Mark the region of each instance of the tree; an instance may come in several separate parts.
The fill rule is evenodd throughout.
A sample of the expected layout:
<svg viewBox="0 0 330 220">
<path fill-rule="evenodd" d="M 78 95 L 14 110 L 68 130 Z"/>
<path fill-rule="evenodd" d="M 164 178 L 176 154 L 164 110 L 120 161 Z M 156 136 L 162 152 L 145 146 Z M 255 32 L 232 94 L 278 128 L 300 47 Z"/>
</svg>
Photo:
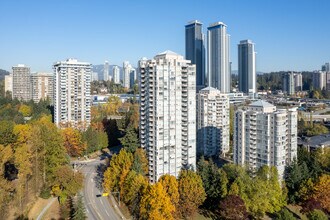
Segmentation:
<svg viewBox="0 0 330 220">
<path fill-rule="evenodd" d="M 330 175 L 324 174 L 321 176 L 320 176 L 318 180 L 314 186 L 313 194 L 312 196 L 316 201 L 320 202 L 320 203 L 324 210 L 325 210 L 328 212 L 330 212 Z"/>
<path fill-rule="evenodd" d="M 91 127 L 89 127 L 86 131 L 82 133 L 82 138 L 84 143 L 85 142 L 87 145 L 87 153 L 91 153 L 105 148 L 108 146 L 108 138 L 106 133 L 102 131 L 99 131 Z"/>
<path fill-rule="evenodd" d="M 23 104 L 22 104 L 19 109 L 19 112 L 25 117 L 30 117 L 32 113 L 32 110 L 30 106 Z"/>
<path fill-rule="evenodd" d="M 83 220 L 87 218 L 86 213 L 86 212 L 83 200 L 81 195 L 79 195 L 76 202 L 74 209 L 73 220 Z"/>
<path fill-rule="evenodd" d="M 311 197 L 302 204 L 302 211 L 300 212 L 304 213 L 308 213 L 316 209 L 322 210 L 322 206 L 319 201 L 318 201 L 315 199 Z"/>
<path fill-rule="evenodd" d="M 316 210 L 314 210 L 307 215 L 309 220 L 328 220 L 328 217 L 323 211 L 315 209 Z"/>
<path fill-rule="evenodd" d="M 201 159 L 198 163 L 197 167 L 198 171 L 197 173 L 201 176 L 203 184 L 203 186 L 207 195 L 207 201 L 206 199 L 207 206 L 218 204 L 220 199 L 225 197 L 227 194 L 227 186 L 228 182 L 227 175 L 223 170 L 224 169 L 219 169 L 213 162 L 211 159 L 209 162 L 204 160 L 204 158 L 201 158 Z"/>
<path fill-rule="evenodd" d="M 296 161 L 286 168 L 285 180 L 288 191 L 288 198 L 290 203 L 294 203 L 299 201 L 299 194 L 300 184 L 305 181 L 310 177 L 307 165 L 304 161 L 300 164 L 299 165 Z"/>
<path fill-rule="evenodd" d="M 129 152 L 128 152 L 124 149 L 122 149 L 119 153 L 118 155 L 114 155 L 111 160 L 110 165 L 107 169 L 104 174 L 104 180 L 103 184 L 104 190 L 107 192 L 118 191 L 122 192 L 120 193 L 123 197 L 123 187 L 126 177 L 130 171 L 132 165 L 133 159 L 133 155 Z"/>
<path fill-rule="evenodd" d="M 14 133 L 13 134 L 14 124 L 12 121 L 8 121 L 4 120 L 2 121 L 0 121 L 0 144 L 6 145 L 11 144 L 16 142 L 16 137 Z"/>
<path fill-rule="evenodd" d="M 11 147 L 9 146 L 10 145 L 6 146 L 0 144 L 0 219 L 7 219 L 8 209 L 7 205 L 11 200 L 12 199 L 10 194 L 14 189 L 13 183 L 12 182 L 7 180 L 4 176 L 5 171 L 4 166 L 5 168 L 4 164 L 10 160 L 12 156 L 13 152 Z"/>
<path fill-rule="evenodd" d="M 148 160 L 144 149 L 138 147 L 134 153 L 134 157 L 132 166 L 132 170 L 133 170 L 138 173 L 143 175 L 143 176 L 147 175 L 148 171 Z"/>
<path fill-rule="evenodd" d="M 275 219 L 278 220 L 296 220 L 296 218 L 294 216 L 288 209 L 284 208 L 279 212 L 277 213 Z"/>
<path fill-rule="evenodd" d="M 217 211 L 218 214 L 220 219 L 231 220 L 241 220 L 248 219 L 248 215 L 246 207 L 243 200 L 238 196 L 236 195 L 229 195 L 224 198 L 224 199 L 220 201 L 219 207 Z"/>
<path fill-rule="evenodd" d="M 82 136 L 80 132 L 77 130 L 73 128 L 69 127 L 70 128 L 66 128 L 61 132 L 63 133 L 64 145 L 68 154 L 71 156 L 75 157 L 76 156 L 81 156 L 84 152 L 85 151 L 87 146 L 86 145 L 82 140 Z"/>
<path fill-rule="evenodd" d="M 227 176 L 227 178 L 229 182 L 229 184 L 233 183 L 238 177 L 243 178 L 248 178 L 248 175 L 244 167 L 237 165 L 229 163 L 230 164 L 225 164 L 222 168 L 225 172 Z"/>
<path fill-rule="evenodd" d="M 143 194 L 143 191 L 147 188 L 148 184 L 148 182 L 146 178 L 132 170 L 133 171 L 130 171 L 125 180 L 123 187 L 123 192 L 124 190 L 123 196 L 123 200 L 125 203 L 129 208 L 133 216 L 139 217 L 140 203 L 140 201 Z"/>
<path fill-rule="evenodd" d="M 52 190 L 55 195 L 58 196 L 61 203 L 64 203 L 68 197 L 71 197 L 77 194 L 82 187 L 83 185 L 83 180 L 84 178 L 82 174 L 78 172 L 73 171 L 69 166 L 60 166 L 62 167 L 58 167 L 55 173 L 55 180 L 53 184 Z"/>
<path fill-rule="evenodd" d="M 16 138 L 15 144 L 17 145 L 24 144 L 28 143 L 28 142 L 31 138 L 32 133 L 32 129 L 31 125 L 27 124 L 17 124 L 19 125 L 14 125 L 13 129 L 13 133 Z"/>
<path fill-rule="evenodd" d="M 312 126 L 308 126 L 306 129 L 306 135 L 309 136 L 314 136 L 324 134 L 330 133 L 329 132 L 328 128 L 323 125 L 319 124 L 315 124 Z"/>
<path fill-rule="evenodd" d="M 314 186 L 313 182 L 311 178 L 308 178 L 310 179 L 304 181 L 304 182 L 300 184 L 300 187 L 298 193 L 298 197 L 299 197 L 301 201 L 305 201 L 309 199 L 311 197 L 313 190 Z"/>
<path fill-rule="evenodd" d="M 170 220 L 173 219 L 172 213 L 175 211 L 175 206 L 171 203 L 170 198 L 167 194 L 163 187 L 161 183 L 157 183 L 153 185 L 149 185 L 145 190 L 142 197 L 140 205 L 140 217 L 141 219 L 160 220 L 166 219 Z"/>
<path fill-rule="evenodd" d="M 34 158 L 34 165 L 36 175 L 38 176 L 37 171 L 41 170 L 43 178 L 43 184 L 48 183 L 48 186 L 51 186 L 55 178 L 55 173 L 58 167 L 68 164 L 69 161 L 64 146 L 62 135 L 59 130 L 52 122 L 50 116 L 44 116 L 46 115 L 40 117 L 40 119 L 32 123 L 32 135 L 31 139 L 32 149 L 32 154 Z"/>
<path fill-rule="evenodd" d="M 109 96 L 107 105 L 106 106 L 106 114 L 109 115 L 116 115 L 118 114 L 118 110 L 121 105 L 121 102 L 118 96 L 111 95 L 113 96 Z"/>
<path fill-rule="evenodd" d="M 256 177 L 252 180 L 251 188 L 247 188 L 246 194 L 247 192 L 248 199 L 244 200 L 249 210 L 254 216 L 259 217 L 264 216 L 266 212 L 270 213 L 274 213 L 280 211 L 283 206 L 286 205 L 286 198 L 280 186 L 279 182 L 277 169 L 274 167 L 262 166 L 259 170 Z"/>
<path fill-rule="evenodd" d="M 165 191 L 170 198 L 172 204 L 176 207 L 177 207 L 179 202 L 179 198 L 178 183 L 177 179 L 175 177 L 168 174 L 164 175 L 159 179 L 159 182 L 163 187 Z M 173 214 L 174 216 L 174 213 Z"/>
<path fill-rule="evenodd" d="M 204 202 L 206 198 L 206 194 L 204 189 L 203 186 L 202 180 L 200 176 L 194 172 L 190 170 L 182 170 L 179 175 L 179 192 L 180 196 L 179 203 L 179 212 L 180 214 L 183 218 L 187 218 L 193 216 L 197 210 L 200 205 Z"/>
<path fill-rule="evenodd" d="M 318 162 L 325 171 L 330 172 L 330 148 L 324 147 L 326 148 L 320 149 L 318 149 L 315 153 L 315 157 Z"/>
<path fill-rule="evenodd" d="M 125 149 L 129 152 L 134 153 L 139 146 L 140 146 L 138 136 L 133 126 L 128 126 L 126 133 L 123 137 L 119 139 L 124 149 Z"/>
</svg>

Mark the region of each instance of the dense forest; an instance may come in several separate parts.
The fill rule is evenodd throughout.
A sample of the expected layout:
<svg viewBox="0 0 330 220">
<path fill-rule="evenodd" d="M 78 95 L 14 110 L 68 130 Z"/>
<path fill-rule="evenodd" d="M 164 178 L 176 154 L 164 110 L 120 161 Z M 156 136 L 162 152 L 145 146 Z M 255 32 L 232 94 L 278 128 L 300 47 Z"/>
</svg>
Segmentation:
<svg viewBox="0 0 330 220">
<path fill-rule="evenodd" d="M 276 72 L 266 73 L 259 75 L 257 75 L 257 86 L 258 90 L 266 90 L 270 89 L 272 91 L 278 90 L 282 90 L 283 83 L 283 79 L 282 78 L 284 73 L 287 73 L 283 71 L 280 72 Z M 303 90 L 308 90 L 312 89 L 312 84 L 313 72 L 302 72 L 303 82 Z"/>
</svg>

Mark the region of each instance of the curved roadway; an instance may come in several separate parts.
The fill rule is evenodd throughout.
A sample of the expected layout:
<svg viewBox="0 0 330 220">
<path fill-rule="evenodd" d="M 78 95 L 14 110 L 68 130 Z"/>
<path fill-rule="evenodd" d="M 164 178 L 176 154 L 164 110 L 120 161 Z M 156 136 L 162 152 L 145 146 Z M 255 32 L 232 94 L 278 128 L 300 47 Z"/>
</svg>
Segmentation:
<svg viewBox="0 0 330 220">
<path fill-rule="evenodd" d="M 114 209 L 110 204 L 107 197 L 101 197 L 102 191 L 101 185 L 102 179 L 98 173 L 98 168 L 104 164 L 100 160 L 96 160 L 91 162 L 87 162 L 81 167 L 81 171 L 85 177 L 85 182 L 83 191 L 85 207 L 86 207 L 86 212 L 88 219 L 94 220 L 107 220 L 109 219 L 114 220 L 121 219 L 117 214 Z"/>
</svg>

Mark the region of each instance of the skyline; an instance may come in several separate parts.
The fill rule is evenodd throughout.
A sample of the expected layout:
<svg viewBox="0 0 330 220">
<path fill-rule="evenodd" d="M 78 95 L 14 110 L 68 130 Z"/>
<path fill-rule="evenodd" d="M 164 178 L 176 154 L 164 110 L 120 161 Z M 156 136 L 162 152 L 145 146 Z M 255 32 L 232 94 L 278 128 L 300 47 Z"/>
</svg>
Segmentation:
<svg viewBox="0 0 330 220">
<path fill-rule="evenodd" d="M 143 57 L 152 58 L 157 54 L 167 50 L 171 50 L 181 55 L 185 56 L 185 25 L 192 20 L 200 20 L 203 24 L 203 32 L 206 36 L 208 25 L 218 21 L 224 22 L 227 26 L 227 33 L 231 35 L 230 58 L 233 64 L 232 69 L 237 71 L 237 46 L 241 40 L 250 39 L 256 44 L 256 70 L 262 72 L 294 70 L 299 71 L 305 70 L 309 71 L 321 69 L 321 65 L 329 61 L 330 57 L 327 53 L 330 49 L 330 39 L 326 37 L 330 32 L 326 28 L 329 20 L 326 15 L 330 2 L 325 0 L 315 1 L 282 0 L 271 3 L 259 0 L 252 3 L 248 1 L 208 1 L 203 3 L 199 1 L 169 1 L 165 4 L 157 5 L 149 0 L 143 0 L 138 2 L 122 1 L 118 2 L 98 1 L 92 3 L 88 1 L 65 1 L 47 2 L 37 1 L 0 1 L 0 24 L 2 31 L 0 38 L 0 68 L 10 71 L 12 66 L 22 63 L 30 67 L 32 71 L 52 71 L 52 63 L 69 58 L 74 58 L 94 64 L 103 64 L 106 59 L 111 64 L 122 65 L 123 61 L 128 60 L 133 66 L 137 66 L 138 60 Z"/>
</svg>

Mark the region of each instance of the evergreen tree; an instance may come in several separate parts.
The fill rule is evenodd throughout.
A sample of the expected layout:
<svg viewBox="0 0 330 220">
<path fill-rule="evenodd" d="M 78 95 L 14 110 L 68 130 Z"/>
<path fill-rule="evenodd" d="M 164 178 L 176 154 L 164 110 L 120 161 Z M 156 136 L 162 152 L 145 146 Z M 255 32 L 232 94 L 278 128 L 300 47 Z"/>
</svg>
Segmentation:
<svg viewBox="0 0 330 220">
<path fill-rule="evenodd" d="M 288 209 L 285 208 L 283 209 L 279 212 L 276 215 L 275 219 L 278 220 L 296 220 L 296 218 L 294 216 Z"/>
<path fill-rule="evenodd" d="M 79 194 L 74 208 L 74 213 L 72 219 L 75 220 L 83 220 L 87 218 L 86 213 L 85 207 L 83 201 L 83 197 L 80 195 Z"/>
<path fill-rule="evenodd" d="M 131 153 L 134 153 L 139 146 L 139 141 L 138 136 L 133 126 L 128 126 L 126 133 L 123 137 L 119 139 L 124 149 Z"/>
</svg>

